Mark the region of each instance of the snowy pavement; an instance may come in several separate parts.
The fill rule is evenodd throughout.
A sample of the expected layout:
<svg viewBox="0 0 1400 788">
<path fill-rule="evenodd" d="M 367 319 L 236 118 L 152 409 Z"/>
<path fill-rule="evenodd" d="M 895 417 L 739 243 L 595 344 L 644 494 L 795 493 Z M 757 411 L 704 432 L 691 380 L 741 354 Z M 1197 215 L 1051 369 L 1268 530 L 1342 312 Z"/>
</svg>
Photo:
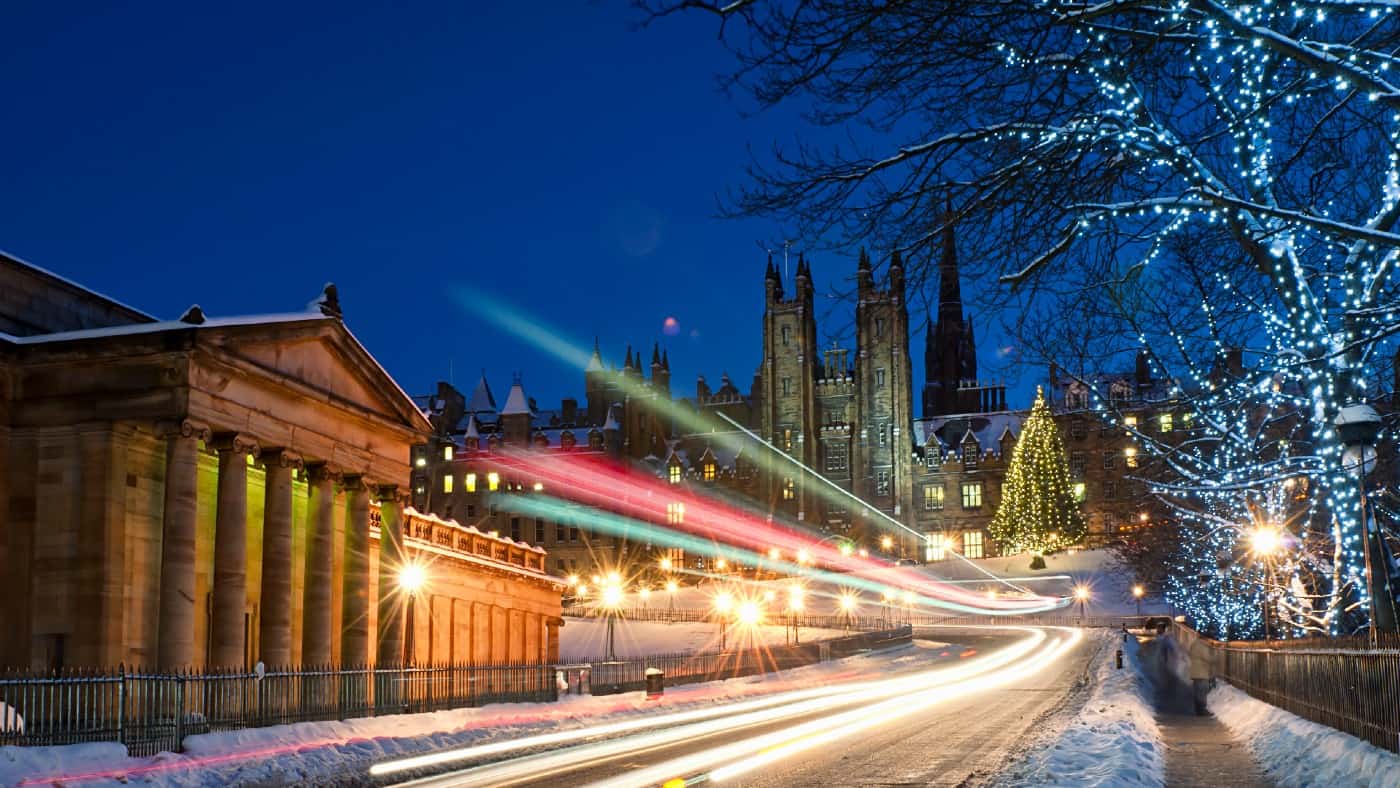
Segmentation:
<svg viewBox="0 0 1400 788">
<path fill-rule="evenodd" d="M 1151 704 L 1152 684 L 1139 659 L 1139 643 L 1134 637 L 1123 643 L 1117 632 L 1095 632 L 1098 649 L 1091 668 L 1090 695 L 1077 714 L 1047 721 L 1051 724 L 1028 755 L 994 780 L 996 785 L 1011 788 L 1029 788 L 1041 786 L 1100 786 L 1104 788 L 1155 788 L 1164 784 L 1163 745 Z M 1115 668 L 1115 649 L 1124 649 L 1124 669 Z"/>
</svg>

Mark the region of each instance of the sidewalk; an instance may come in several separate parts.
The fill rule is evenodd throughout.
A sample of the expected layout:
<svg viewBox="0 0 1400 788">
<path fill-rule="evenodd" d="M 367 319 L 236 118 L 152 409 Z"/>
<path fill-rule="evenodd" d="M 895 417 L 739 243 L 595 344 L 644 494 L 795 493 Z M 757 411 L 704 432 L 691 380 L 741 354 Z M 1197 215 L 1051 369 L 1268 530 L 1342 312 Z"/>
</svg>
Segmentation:
<svg viewBox="0 0 1400 788">
<path fill-rule="evenodd" d="M 1165 784 L 1170 788 L 1193 786 L 1239 786 L 1245 788 L 1271 788 L 1271 784 L 1246 747 L 1213 715 L 1196 716 L 1190 686 L 1168 667 L 1171 647 L 1163 637 L 1146 643 L 1141 656 L 1156 686 L 1156 716 L 1165 746 Z"/>
</svg>

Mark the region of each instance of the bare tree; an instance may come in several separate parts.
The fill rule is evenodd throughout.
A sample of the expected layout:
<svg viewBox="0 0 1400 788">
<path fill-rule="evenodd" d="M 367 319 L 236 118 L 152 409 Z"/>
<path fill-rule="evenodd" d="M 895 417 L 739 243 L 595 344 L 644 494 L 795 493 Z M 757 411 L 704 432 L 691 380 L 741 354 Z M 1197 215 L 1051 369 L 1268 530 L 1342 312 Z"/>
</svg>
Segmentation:
<svg viewBox="0 0 1400 788">
<path fill-rule="evenodd" d="M 1266 3 L 1225 0 L 994 0 L 980 3 L 739 0 L 655 0 L 643 3 L 651 22 L 685 10 L 711 14 L 736 63 L 724 84 L 766 108 L 788 103 L 803 107 L 808 124 L 845 132 L 841 146 L 796 142 L 751 165 L 750 181 L 730 196 L 732 213 L 775 217 L 810 237 L 846 246 L 858 242 L 927 260 L 949 203 L 971 274 L 1001 283 L 994 297 L 1014 309 L 1026 344 L 1053 358 L 1068 346 L 1043 342 L 1068 305 L 1116 320 L 1070 346 L 1084 364 L 1130 346 L 1149 347 L 1160 374 L 1179 383 L 1169 395 L 1198 409 L 1200 437 L 1179 446 L 1159 446 L 1166 471 L 1156 489 L 1185 515 L 1202 520 L 1238 518 L 1285 478 L 1306 478 L 1315 501 L 1297 536 L 1307 545 L 1321 523 L 1328 542 L 1306 575 L 1303 596 L 1324 596 L 1319 627 L 1337 633 L 1364 624 L 1363 555 L 1355 484 L 1347 481 L 1332 419 L 1342 404 L 1375 399 L 1376 358 L 1399 327 L 1395 276 L 1400 221 L 1400 89 L 1391 77 L 1400 30 L 1394 5 L 1366 0 Z M 1229 347 L 1245 347 L 1251 363 L 1227 381 L 1212 378 L 1218 357 Z M 1274 451 L 1281 429 L 1290 448 Z"/>
</svg>

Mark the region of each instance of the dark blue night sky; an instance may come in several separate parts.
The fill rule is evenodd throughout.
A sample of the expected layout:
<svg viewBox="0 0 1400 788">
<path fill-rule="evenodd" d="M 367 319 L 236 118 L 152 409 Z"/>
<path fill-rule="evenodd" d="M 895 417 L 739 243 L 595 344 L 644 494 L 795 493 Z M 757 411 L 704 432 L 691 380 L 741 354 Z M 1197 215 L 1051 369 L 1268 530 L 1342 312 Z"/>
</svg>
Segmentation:
<svg viewBox="0 0 1400 788">
<path fill-rule="evenodd" d="M 675 18 L 639 33 L 636 14 L 621 3 L 401 4 L 239 4 L 209 11 L 174 3 L 117 7 L 10 1 L 0 13 L 6 44 L 0 51 L 1 126 L 0 248 L 167 319 L 196 302 L 213 316 L 297 310 L 335 280 L 352 329 L 411 393 L 423 393 L 452 370 L 459 387 L 469 388 L 483 367 L 501 399 L 515 371 L 543 407 L 582 392 L 582 375 L 463 307 L 452 294 L 463 287 L 548 318 L 581 346 L 600 336 L 607 358 L 619 364 L 626 343 L 669 347 L 676 393 L 692 396 L 698 372 L 715 386 L 726 369 L 745 391 L 759 359 L 765 241 L 782 237 L 782 228 L 762 221 L 716 219 L 716 195 L 742 182 L 749 153 L 803 132 L 790 114 L 742 118 L 740 105 L 716 91 L 714 74 L 729 65 L 709 18 Z M 853 273 L 856 261 L 827 254 L 813 260 L 818 289 Z M 915 380 L 922 381 L 922 313 L 915 313 Z M 663 320 L 678 320 L 678 335 L 664 336 Z"/>
</svg>

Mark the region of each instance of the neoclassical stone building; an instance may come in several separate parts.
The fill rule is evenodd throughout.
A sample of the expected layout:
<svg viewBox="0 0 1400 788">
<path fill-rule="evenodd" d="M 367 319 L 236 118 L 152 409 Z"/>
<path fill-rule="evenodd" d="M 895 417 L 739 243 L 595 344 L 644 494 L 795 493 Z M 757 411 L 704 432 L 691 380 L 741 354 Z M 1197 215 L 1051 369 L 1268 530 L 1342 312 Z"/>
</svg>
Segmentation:
<svg viewBox="0 0 1400 788">
<path fill-rule="evenodd" d="M 429 564 L 412 637 L 415 660 L 496 662 L 553 658 L 560 619 L 560 584 L 545 573 L 544 550 L 405 511 L 411 445 L 422 443 L 431 429 L 423 414 L 346 328 L 333 285 L 303 312 L 213 320 L 194 307 L 174 321 L 162 321 L 18 260 L 0 254 L 0 573 L 7 593 L 0 597 L 0 665 L 34 667 L 135 665 L 241 667 L 255 663 L 396 663 L 406 655 L 400 570 L 407 560 Z"/>
</svg>

